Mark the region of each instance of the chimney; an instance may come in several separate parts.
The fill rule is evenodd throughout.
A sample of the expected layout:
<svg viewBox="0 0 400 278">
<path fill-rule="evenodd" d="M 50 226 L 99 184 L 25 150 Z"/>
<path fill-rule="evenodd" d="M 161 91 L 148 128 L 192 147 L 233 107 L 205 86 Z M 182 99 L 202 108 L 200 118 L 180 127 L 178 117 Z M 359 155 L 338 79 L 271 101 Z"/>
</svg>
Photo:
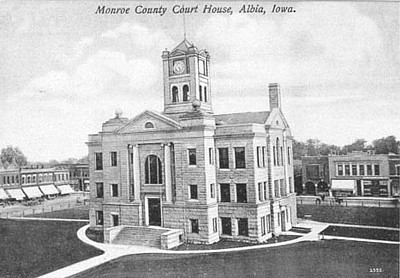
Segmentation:
<svg viewBox="0 0 400 278">
<path fill-rule="evenodd" d="M 269 86 L 269 96 L 270 110 L 272 110 L 274 108 L 281 108 L 281 102 L 280 85 L 277 83 L 270 83 Z"/>
</svg>

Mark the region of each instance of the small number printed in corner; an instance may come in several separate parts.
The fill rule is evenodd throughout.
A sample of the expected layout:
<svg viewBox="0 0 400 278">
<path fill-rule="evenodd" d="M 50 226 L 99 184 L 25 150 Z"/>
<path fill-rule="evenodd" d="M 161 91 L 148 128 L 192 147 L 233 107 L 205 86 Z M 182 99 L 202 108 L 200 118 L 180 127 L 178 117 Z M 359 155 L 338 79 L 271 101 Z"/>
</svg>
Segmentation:
<svg viewBox="0 0 400 278">
<path fill-rule="evenodd" d="M 382 273 L 383 271 L 383 269 L 381 268 L 370 268 L 369 271 L 371 273 Z"/>
</svg>

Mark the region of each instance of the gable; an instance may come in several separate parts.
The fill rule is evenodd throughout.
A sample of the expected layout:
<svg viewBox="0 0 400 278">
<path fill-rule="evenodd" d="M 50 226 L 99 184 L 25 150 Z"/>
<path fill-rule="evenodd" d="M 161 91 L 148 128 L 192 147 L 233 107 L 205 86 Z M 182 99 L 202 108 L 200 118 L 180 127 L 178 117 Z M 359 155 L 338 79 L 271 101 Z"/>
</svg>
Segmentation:
<svg viewBox="0 0 400 278">
<path fill-rule="evenodd" d="M 180 124 L 171 119 L 166 117 L 158 112 L 146 110 L 131 120 L 123 126 L 116 130 L 117 133 L 121 133 L 144 132 L 152 132 L 162 130 L 175 130 L 180 128 Z"/>
<path fill-rule="evenodd" d="M 289 126 L 283 114 L 280 110 L 281 109 L 273 109 L 270 114 L 265 124 L 272 128 L 278 128 L 280 129 L 289 128 Z"/>
</svg>

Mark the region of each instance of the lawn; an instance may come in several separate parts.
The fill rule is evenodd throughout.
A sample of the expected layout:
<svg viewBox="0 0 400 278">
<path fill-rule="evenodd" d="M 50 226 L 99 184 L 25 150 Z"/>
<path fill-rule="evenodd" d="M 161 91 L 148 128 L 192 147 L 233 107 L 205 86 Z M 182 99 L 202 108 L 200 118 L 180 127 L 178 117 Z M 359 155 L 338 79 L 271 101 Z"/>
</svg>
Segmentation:
<svg viewBox="0 0 400 278">
<path fill-rule="evenodd" d="M 79 219 L 88 220 L 89 218 L 89 207 L 90 206 L 86 205 L 85 206 L 81 206 L 67 209 L 50 212 L 46 212 L 37 214 L 25 215 L 25 217 L 45 218 L 49 218 L 70 219 Z"/>
<path fill-rule="evenodd" d="M 115 278 L 126 277 L 286 277 L 379 277 L 398 277 L 399 257 L 398 246 L 381 244 L 332 240 L 313 242 L 303 242 L 291 245 L 246 251 L 200 255 L 196 254 L 187 255 L 171 254 L 153 254 L 125 256 L 104 264 L 75 276 L 75 278 L 90 278 L 111 277 Z M 374 268 L 382 271 L 382 273 L 373 273 Z"/>
<path fill-rule="evenodd" d="M 311 215 L 311 219 L 317 221 L 324 222 L 348 224 L 367 225 L 389 227 L 399 227 L 399 208 L 388 208 L 366 207 L 353 207 L 337 206 L 315 205 L 303 205 L 297 204 L 297 216 L 302 219 L 306 215 Z"/>
<path fill-rule="evenodd" d="M 399 241 L 399 231 L 386 230 L 380 229 L 371 229 L 351 227 L 334 226 L 330 226 L 322 232 L 325 235 L 339 236 L 346 237 L 360 238 L 369 239 L 379 240 L 394 241 Z"/>
<path fill-rule="evenodd" d="M 74 222 L 50 221 L 20 220 L 0 219 L 0 233 L 1 237 L 0 244 L 0 277 L 36 277 L 88 258 L 102 254 L 102 252 L 81 242 L 76 235 L 77 230 L 85 224 Z"/>
</svg>

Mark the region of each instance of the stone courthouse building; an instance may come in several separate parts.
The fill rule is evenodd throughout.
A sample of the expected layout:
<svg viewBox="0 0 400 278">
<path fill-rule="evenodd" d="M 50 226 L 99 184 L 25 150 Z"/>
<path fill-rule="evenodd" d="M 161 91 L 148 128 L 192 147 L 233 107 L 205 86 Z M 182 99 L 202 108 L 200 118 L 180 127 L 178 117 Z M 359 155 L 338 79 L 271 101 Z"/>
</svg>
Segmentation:
<svg viewBox="0 0 400 278">
<path fill-rule="evenodd" d="M 89 136 L 90 183 L 91 189 L 90 226 L 104 229 L 106 241 L 111 242 L 113 235 L 130 226 L 151 227 L 155 226 L 180 230 L 180 241 L 210 244 L 225 238 L 248 241 L 262 241 L 291 228 L 296 221 L 296 207 L 294 187 L 291 131 L 281 109 L 280 85 L 274 83 L 269 85 L 269 111 L 225 114 L 217 115 L 213 113 L 212 100 L 213 95 L 210 84 L 210 56 L 207 51 L 199 49 L 185 39 L 171 51 L 162 52 L 164 92 L 164 112 L 146 110 L 132 119 L 123 118 L 120 113 L 103 124 L 100 133 Z"/>
</svg>

